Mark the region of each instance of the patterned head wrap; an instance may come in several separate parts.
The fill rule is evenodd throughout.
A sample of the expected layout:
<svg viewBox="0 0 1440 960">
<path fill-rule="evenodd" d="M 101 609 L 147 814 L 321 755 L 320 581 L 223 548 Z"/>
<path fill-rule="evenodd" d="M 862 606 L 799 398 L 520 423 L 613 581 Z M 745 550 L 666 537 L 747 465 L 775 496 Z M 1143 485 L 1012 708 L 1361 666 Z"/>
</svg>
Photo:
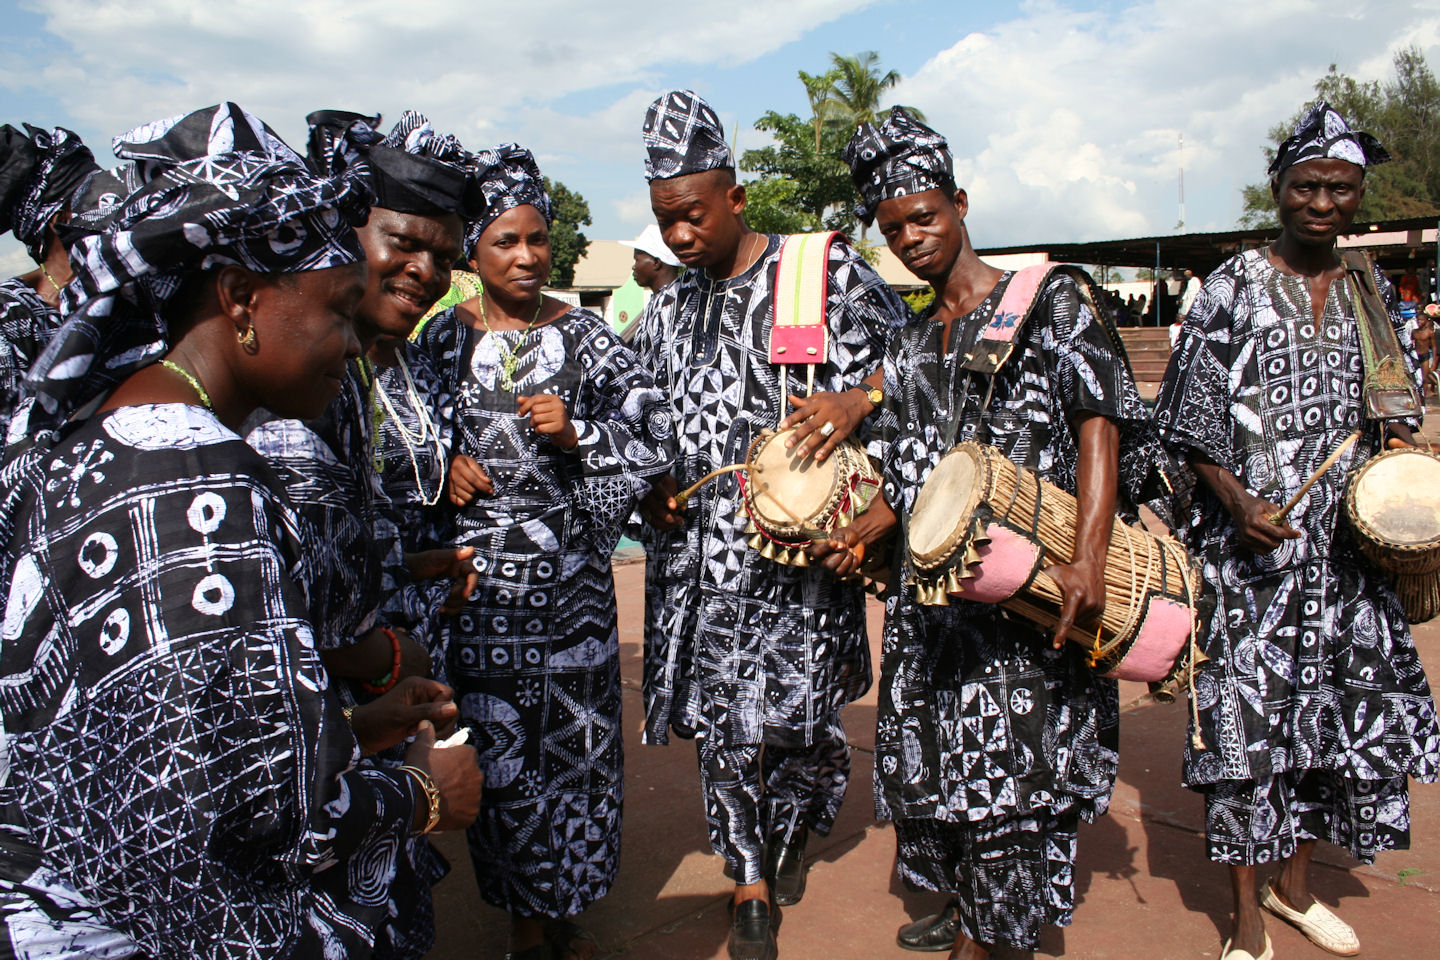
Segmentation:
<svg viewBox="0 0 1440 960">
<path fill-rule="evenodd" d="M 903 107 L 895 106 L 882 125 L 862 124 L 843 151 L 842 157 L 850 168 L 853 181 L 863 200 L 856 208 L 856 215 L 867 225 L 873 221 L 876 209 L 882 201 L 938 188 L 952 195 L 955 191 L 952 157 L 944 137 L 912 116 Z"/>
<path fill-rule="evenodd" d="M 23 132 L 7 124 L 0 127 L 0 232 L 12 230 L 37 263 L 43 260 L 47 226 L 55 216 L 63 211 L 91 175 L 99 169 L 92 153 L 74 132 L 61 127 L 48 131 L 24 123 Z"/>
<path fill-rule="evenodd" d="M 310 125 L 309 162 L 315 172 L 331 176 L 343 174 L 360 180 L 372 192 L 375 206 L 406 214 L 429 215 L 455 213 L 468 222 L 480 216 L 486 206 L 477 175 L 477 159 L 452 135 L 438 135 L 428 119 L 415 111 L 406 111 L 388 135 L 382 137 L 375 129 L 381 117 L 324 109 L 306 116 Z"/>
<path fill-rule="evenodd" d="M 63 324 L 25 378 L 25 396 L 11 424 L 11 442 L 37 431 L 56 428 L 92 399 L 104 395 L 129 374 L 161 357 L 169 347 L 165 307 L 189 274 L 228 265 L 240 265 L 263 274 L 278 274 L 316 270 L 362 261 L 365 257 L 352 225 L 368 214 L 364 194 L 347 181 L 314 177 L 299 157 L 262 122 L 231 102 L 143 126 L 115 139 L 115 155 L 134 164 L 124 172 L 141 186 L 116 207 L 101 231 L 79 237 L 70 253 L 75 276 L 61 294 Z"/>
<path fill-rule="evenodd" d="M 648 156 L 645 163 L 646 181 L 671 178 L 716 169 L 735 169 L 734 156 L 724 136 L 723 128 L 714 109 L 701 97 L 691 90 L 676 90 L 662 95 L 651 104 L 646 113 L 642 133 Z"/>
<path fill-rule="evenodd" d="M 476 155 L 477 174 L 485 203 L 484 212 L 466 226 L 466 251 L 472 253 L 485 229 L 496 219 L 514 207 L 528 204 L 535 207 L 549 226 L 553 221 L 553 212 L 550 200 L 545 191 L 543 178 L 531 151 L 514 143 L 504 143 L 495 148 L 479 151 Z"/>
<path fill-rule="evenodd" d="M 1367 133 L 1353 130 L 1343 116 L 1322 100 L 1318 100 L 1311 107 L 1293 130 L 1292 135 L 1280 145 L 1268 171 L 1272 177 L 1279 177 L 1290 167 L 1298 163 L 1320 158 L 1334 158 L 1348 161 L 1364 168 L 1389 161 L 1391 156 L 1376 138 Z"/>
</svg>

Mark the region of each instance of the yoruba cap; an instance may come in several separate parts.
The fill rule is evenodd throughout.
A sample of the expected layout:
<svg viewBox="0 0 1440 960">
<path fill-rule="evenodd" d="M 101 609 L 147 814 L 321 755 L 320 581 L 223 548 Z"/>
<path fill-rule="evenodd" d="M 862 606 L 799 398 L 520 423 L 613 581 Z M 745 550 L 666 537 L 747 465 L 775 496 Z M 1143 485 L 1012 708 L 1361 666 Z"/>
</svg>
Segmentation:
<svg viewBox="0 0 1440 960">
<path fill-rule="evenodd" d="M 952 157 L 945 137 L 913 117 L 904 107 L 895 106 L 880 125 L 862 124 L 843 150 L 842 158 L 850 168 L 853 182 L 861 195 L 861 203 L 855 208 L 856 215 L 866 224 L 872 223 L 877 206 L 885 200 L 938 188 L 952 194 L 955 190 Z"/>
</svg>

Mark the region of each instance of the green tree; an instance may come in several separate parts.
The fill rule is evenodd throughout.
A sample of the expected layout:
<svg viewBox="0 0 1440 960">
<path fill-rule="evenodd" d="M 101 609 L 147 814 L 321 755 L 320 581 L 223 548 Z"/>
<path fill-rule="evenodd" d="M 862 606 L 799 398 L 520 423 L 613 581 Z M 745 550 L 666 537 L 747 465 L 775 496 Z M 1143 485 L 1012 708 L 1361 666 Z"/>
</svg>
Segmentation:
<svg viewBox="0 0 1440 960">
<path fill-rule="evenodd" d="M 1440 96 L 1440 86 L 1419 48 L 1412 47 L 1399 51 L 1393 59 L 1393 77 L 1386 83 L 1360 81 L 1339 72 L 1334 64 L 1315 84 L 1316 97 L 1325 99 L 1357 128 L 1375 135 L 1392 155 L 1393 161 L 1373 168 L 1366 173 L 1366 193 L 1356 217 L 1357 223 L 1440 214 Z M 1241 226 L 1266 227 L 1279 225 L 1269 180 L 1243 187 Z M 1266 167 L 1274 159 L 1277 149 L 1303 115 L 1303 109 L 1287 122 L 1273 127 L 1268 134 L 1272 143 L 1264 148 Z"/>
<path fill-rule="evenodd" d="M 799 208 L 794 201 L 800 185 L 784 176 L 746 182 L 747 200 L 744 217 L 751 229 L 764 233 L 791 234 L 818 231 L 821 226 L 819 218 Z"/>
<path fill-rule="evenodd" d="M 742 170 L 759 175 L 761 179 L 784 179 L 795 186 L 783 203 L 794 213 L 810 217 L 826 229 L 852 231 L 855 224 L 853 209 L 856 197 L 847 165 L 839 158 L 845 142 L 839 130 L 831 124 L 821 128 L 821 150 L 814 149 L 815 126 L 813 120 L 807 121 L 794 114 L 781 114 L 770 110 L 755 123 L 756 129 L 770 133 L 775 142 L 766 147 L 745 151 L 741 159 Z M 747 184 L 747 191 L 755 189 L 753 181 Z"/>
<path fill-rule="evenodd" d="M 902 80 L 901 74 L 894 69 L 881 73 L 879 55 L 874 50 L 846 56 L 831 53 L 832 69 L 828 75 L 833 77 L 826 101 L 829 106 L 829 115 L 846 126 L 851 133 L 861 123 L 877 123 L 888 110 L 881 110 L 881 99 Z M 905 108 L 923 121 L 923 114 L 911 107 Z"/>
<path fill-rule="evenodd" d="M 544 187 L 552 203 L 553 220 L 550 230 L 550 240 L 552 263 L 549 285 L 558 288 L 567 288 L 573 285 L 576 265 L 588 248 L 590 242 L 580 227 L 592 225 L 592 220 L 588 203 L 579 193 L 571 190 L 562 183 L 544 177 Z"/>
</svg>

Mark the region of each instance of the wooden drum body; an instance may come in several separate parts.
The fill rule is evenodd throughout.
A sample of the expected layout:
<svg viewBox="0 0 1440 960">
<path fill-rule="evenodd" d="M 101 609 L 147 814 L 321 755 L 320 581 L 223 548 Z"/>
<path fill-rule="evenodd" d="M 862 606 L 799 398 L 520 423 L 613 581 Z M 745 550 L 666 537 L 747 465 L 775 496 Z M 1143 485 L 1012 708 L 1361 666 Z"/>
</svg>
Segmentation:
<svg viewBox="0 0 1440 960">
<path fill-rule="evenodd" d="M 1386 451 L 1370 459 L 1353 473 L 1347 488 L 1345 502 L 1346 513 L 1363 557 L 1390 577 L 1409 621 L 1416 623 L 1427 621 L 1440 614 L 1440 455 L 1416 447 Z"/>
<path fill-rule="evenodd" d="M 768 558 L 784 564 L 809 566 L 805 549 L 816 538 L 827 538 L 836 528 L 847 526 L 868 507 L 880 491 L 880 476 L 862 447 L 855 440 L 844 440 L 822 463 L 811 457 L 798 458 L 785 445 L 795 428 L 777 432 L 763 431 L 750 446 L 742 487 L 744 506 L 750 520 L 746 530 L 750 545 Z"/>
<path fill-rule="evenodd" d="M 1077 504 L 1074 496 L 1016 466 L 994 448 L 969 441 L 954 448 L 940 460 L 919 493 L 907 532 L 916 599 L 927 605 L 947 605 L 952 597 L 1002 605 L 1044 628 L 1057 624 L 1063 593 L 1043 569 L 1073 560 Z M 1106 563 L 1106 601 L 1098 637 L 1070 635 L 1090 651 L 1092 667 L 1108 678 L 1153 682 L 1170 678 L 1178 671 L 1194 626 L 1200 571 L 1179 543 L 1116 520 Z"/>
</svg>

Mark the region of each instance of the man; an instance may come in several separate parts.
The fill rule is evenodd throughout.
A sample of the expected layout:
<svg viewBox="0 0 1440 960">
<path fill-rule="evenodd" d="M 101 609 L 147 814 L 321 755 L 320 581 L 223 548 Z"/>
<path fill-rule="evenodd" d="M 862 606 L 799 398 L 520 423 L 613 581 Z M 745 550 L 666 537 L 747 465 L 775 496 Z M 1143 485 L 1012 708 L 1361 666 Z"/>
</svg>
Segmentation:
<svg viewBox="0 0 1440 960">
<path fill-rule="evenodd" d="M 1201 290 L 1201 282 L 1189 268 L 1183 270 L 1181 276 L 1183 283 L 1179 302 L 1176 314 L 1177 321 L 1184 322 Z"/>
<path fill-rule="evenodd" d="M 931 308 L 893 338 L 885 358 L 885 399 L 872 453 L 882 455 L 885 501 L 907 519 L 931 470 L 956 441 L 979 440 L 1078 497 L 1075 562 L 1047 568 L 1066 596 L 1054 637 L 994 606 L 956 599 L 948 606 L 922 606 L 909 586 L 908 521 L 898 531 L 882 652 L 876 755 L 878 812 L 895 823 L 899 874 L 910 886 L 947 892 L 954 898 L 942 913 L 901 928 L 899 946 L 974 960 L 988 956 L 994 943 L 1035 951 L 1043 924 L 1069 924 L 1075 897 L 1073 874 L 1078 824 L 1105 813 L 1115 778 L 1118 743 L 1117 684 L 1095 676 L 1079 646 L 1062 644 L 1070 629 L 1091 629 L 1104 604 L 1106 550 L 1117 509 L 1129 520 L 1162 454 L 1113 327 L 1071 272 L 1049 273 L 1012 341 L 1015 351 L 996 370 L 971 372 L 983 334 L 1015 275 L 982 263 L 967 236 L 968 194 L 955 184 L 946 140 L 897 106 L 881 126 L 863 125 L 843 152 L 862 197 L 861 218 L 875 222 L 893 253 L 936 292 Z M 841 573 L 855 563 L 837 555 L 880 541 L 894 517 L 874 506 L 819 553 Z"/>
<path fill-rule="evenodd" d="M 657 225 L 652 224 L 645 227 L 641 234 L 633 241 L 621 241 L 623 245 L 632 247 L 634 263 L 632 273 L 637 284 L 654 294 L 675 280 L 680 272 L 681 263 L 665 244 Z"/>
<path fill-rule="evenodd" d="M 1162 383 L 1155 414 L 1166 442 L 1188 459 L 1202 483 L 1184 535 L 1201 560 L 1206 585 L 1216 596 L 1214 614 L 1202 625 L 1205 662 L 1194 683 L 1198 723 L 1186 748 L 1184 782 L 1205 797 L 1207 850 L 1211 859 L 1229 865 L 1237 916 L 1225 960 L 1272 956 L 1256 890 L 1256 864 L 1284 864 L 1265 891 L 1262 905 L 1332 952 L 1350 956 L 1360 949 L 1353 930 L 1309 894 L 1307 872 L 1317 839 L 1330 840 L 1368 864 L 1380 850 L 1408 847 L 1408 776 L 1434 781 L 1440 754 L 1434 703 L 1399 603 L 1390 585 L 1363 566 L 1341 513 L 1347 475 L 1382 448 L 1383 433 L 1409 441 L 1407 422 L 1367 420 L 1364 398 L 1370 374 L 1363 358 L 1360 327 L 1336 239 L 1347 231 L 1363 197 L 1366 166 L 1389 159 L 1383 148 L 1319 100 L 1281 146 L 1269 171 L 1282 231 L 1273 245 L 1231 257 L 1208 277 Z M 1376 343 L 1399 355 L 1388 369 L 1414 368 L 1413 352 L 1384 275 L 1371 269 L 1396 335 L 1378 331 Z M 1281 522 L 1271 518 L 1325 459 L 1357 429 L 1363 434 Z"/>
<path fill-rule="evenodd" d="M 340 393 L 321 417 L 311 420 L 284 419 L 263 410 L 248 423 L 247 441 L 271 463 L 300 515 L 303 552 L 311 571 L 311 618 L 327 669 L 341 679 L 345 696 L 363 701 L 394 686 L 402 677 L 429 674 L 437 657 L 427 649 L 430 602 L 411 579 L 459 575 L 470 550 L 432 551 L 408 566 L 400 534 L 403 524 L 378 477 L 376 431 L 386 410 L 371 359 L 351 361 Z M 480 199 L 473 175 L 473 157 L 452 137 L 438 135 L 424 117 L 407 111 L 386 137 L 370 127 L 380 119 L 336 111 L 319 111 L 306 118 L 312 125 L 309 162 L 316 172 L 355 182 L 376 198 L 365 223 L 356 230 L 367 257 L 367 288 L 356 314 L 356 334 L 366 355 L 384 338 L 387 345 L 399 344 L 450 284 L 450 266 L 461 256 L 465 220 L 479 214 Z M 434 931 L 429 885 L 443 876 L 447 865 L 422 840 L 407 846 L 410 866 L 422 882 L 397 885 L 394 921 L 376 949 L 383 958 L 420 957 L 431 947 Z"/>
<path fill-rule="evenodd" d="M 787 419 L 781 377 L 768 352 L 774 308 L 773 289 L 781 238 L 752 232 L 744 222 L 745 189 L 735 181 L 734 159 L 712 107 L 691 91 L 672 91 L 651 104 L 643 127 L 652 205 L 664 242 L 690 270 L 652 298 L 641 321 L 636 350 L 670 400 L 678 438 L 677 469 L 642 506 L 647 519 L 646 741 L 666 744 L 670 730 L 696 740 L 712 847 L 724 857 L 736 883 L 729 952 L 740 960 L 767 960 L 776 956 L 771 880 L 777 904 L 797 903 L 804 892 L 804 849 L 808 833 L 828 834 L 843 797 L 850 761 L 839 709 L 863 694 L 870 682 L 862 590 L 816 569 L 785 567 L 759 557 L 747 544 L 738 484 L 732 476 L 702 487 L 681 512 L 674 492 L 720 466 L 744 461 L 752 439 L 786 420 L 807 424 L 796 455 L 822 458 L 875 408 L 863 378 L 876 373 L 889 331 L 907 316 L 905 305 L 848 243 L 837 239 L 828 253 L 826 307 L 828 354 L 816 370 L 816 397 L 789 397 L 798 409 Z"/>
</svg>

